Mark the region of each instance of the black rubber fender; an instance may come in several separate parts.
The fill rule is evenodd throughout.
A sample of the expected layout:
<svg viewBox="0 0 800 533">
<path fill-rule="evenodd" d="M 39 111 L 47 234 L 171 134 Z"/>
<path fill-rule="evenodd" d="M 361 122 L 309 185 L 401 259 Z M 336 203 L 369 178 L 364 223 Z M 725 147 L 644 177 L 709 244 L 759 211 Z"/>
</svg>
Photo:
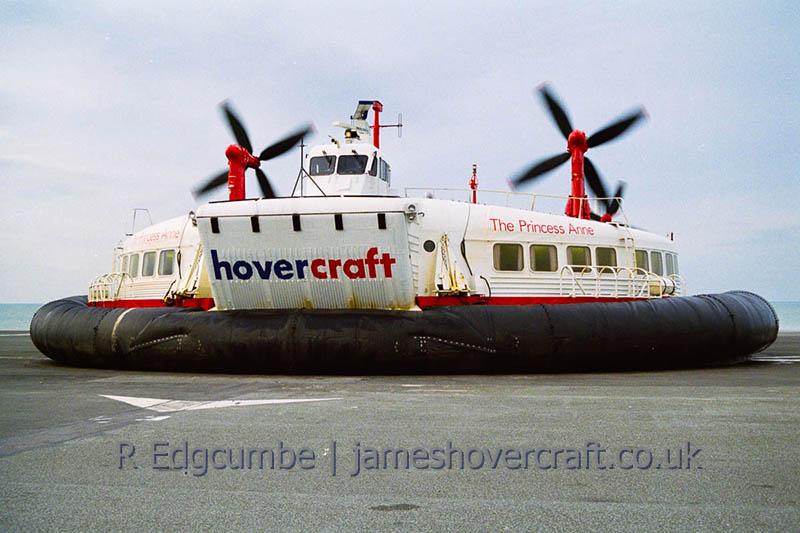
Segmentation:
<svg viewBox="0 0 800 533">
<path fill-rule="evenodd" d="M 39 350 L 51 359 L 69 365 L 128 369 L 200 372 L 307 374 L 501 373 L 574 372 L 704 367 L 739 363 L 773 343 L 778 333 L 778 319 L 772 306 L 760 296 L 740 290 L 728 293 L 622 302 L 516 306 L 473 305 L 434 307 L 420 311 L 356 310 L 264 310 L 204 311 L 193 308 L 102 308 L 89 306 L 84 295 L 50 302 L 38 310 L 31 323 L 31 338 Z"/>
</svg>

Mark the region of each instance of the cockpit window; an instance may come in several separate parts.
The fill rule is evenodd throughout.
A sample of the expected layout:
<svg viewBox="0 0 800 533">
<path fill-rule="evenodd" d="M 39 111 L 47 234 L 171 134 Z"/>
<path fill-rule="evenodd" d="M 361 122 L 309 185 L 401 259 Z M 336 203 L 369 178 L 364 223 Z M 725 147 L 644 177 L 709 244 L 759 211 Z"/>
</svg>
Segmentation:
<svg viewBox="0 0 800 533">
<path fill-rule="evenodd" d="M 391 169 L 387 162 L 382 159 L 380 161 L 379 175 L 379 179 L 386 181 L 390 186 L 391 180 L 390 176 L 391 172 Z"/>
<path fill-rule="evenodd" d="M 368 161 L 368 156 L 364 155 L 344 155 L 339 157 L 338 168 L 338 174 L 364 174 L 366 170 L 366 166 Z"/>
<path fill-rule="evenodd" d="M 329 175 L 334 172 L 336 157 L 334 156 L 320 156 L 316 157 L 312 157 L 310 161 L 310 175 L 314 176 L 323 175 Z"/>
<path fill-rule="evenodd" d="M 372 164 L 369 173 L 372 176 L 377 176 L 378 168 L 377 164 L 378 162 L 378 158 L 373 156 L 372 160 Z"/>
</svg>

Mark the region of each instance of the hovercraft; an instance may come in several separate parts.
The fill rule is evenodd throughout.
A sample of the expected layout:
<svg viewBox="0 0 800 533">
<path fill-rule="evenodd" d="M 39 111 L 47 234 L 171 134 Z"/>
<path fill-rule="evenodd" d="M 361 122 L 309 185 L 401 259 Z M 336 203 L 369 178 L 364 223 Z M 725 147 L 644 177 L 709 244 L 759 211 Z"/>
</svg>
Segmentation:
<svg viewBox="0 0 800 533">
<path fill-rule="evenodd" d="M 155 370 L 284 373 L 468 373 L 585 371 L 687 367 L 738 363 L 772 343 L 777 336 L 778 318 L 767 300 L 746 291 L 686 297 L 686 283 L 680 275 L 675 240 L 630 226 L 622 208 L 622 185 L 612 197 L 584 152 L 619 136 L 646 116 L 639 109 L 590 136 L 572 128 L 566 113 L 546 85 L 539 92 L 568 143 L 566 152 L 533 164 L 512 182 L 521 186 L 571 160 L 573 190 L 564 198 L 509 191 L 479 191 L 475 165 L 468 189 L 406 189 L 404 196 L 392 187 L 391 168 L 380 146 L 380 129 L 403 124 L 380 124 L 381 101 L 360 101 L 349 124 L 333 123 L 344 128 L 344 138 L 303 152 L 310 127 L 302 128 L 254 155 L 245 128 L 227 103 L 222 108 L 237 141 L 226 150 L 230 168 L 194 191 L 200 195 L 228 182 L 229 201 L 207 203 L 190 213 L 126 235 L 114 250 L 113 271 L 92 280 L 87 296 L 62 299 L 43 306 L 32 319 L 31 337 L 38 349 L 52 359 L 70 365 Z M 260 165 L 301 143 L 301 167 L 291 197 L 277 197 Z M 245 198 L 245 171 L 254 167 L 263 198 Z M 546 204 L 566 200 L 564 215 L 547 213 Z M 587 198 L 584 181 L 596 198 Z"/>
</svg>

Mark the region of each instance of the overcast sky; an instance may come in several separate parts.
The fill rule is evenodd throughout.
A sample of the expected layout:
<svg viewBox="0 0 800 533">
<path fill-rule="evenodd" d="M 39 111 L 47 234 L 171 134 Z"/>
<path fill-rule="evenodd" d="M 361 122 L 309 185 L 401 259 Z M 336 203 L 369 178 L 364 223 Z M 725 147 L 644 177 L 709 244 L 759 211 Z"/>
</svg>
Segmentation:
<svg viewBox="0 0 800 533">
<path fill-rule="evenodd" d="M 226 166 L 224 151 L 232 139 L 216 108 L 227 97 L 243 117 L 257 150 L 305 122 L 314 121 L 318 131 L 312 143 L 340 133 L 330 122 L 347 120 L 359 99 L 380 99 L 388 122 L 403 112 L 404 135 L 383 134 L 396 186 L 466 187 L 473 162 L 478 164 L 481 187 L 506 190 L 506 180 L 534 160 L 562 151 L 566 145 L 534 96 L 535 86 L 548 80 L 567 107 L 574 126 L 591 133 L 638 104 L 646 105 L 651 120 L 625 137 L 588 153 L 610 187 L 618 180 L 628 181 L 625 210 L 631 224 L 664 234 L 673 231 L 679 244 L 681 270 L 692 293 L 748 289 L 774 300 L 800 300 L 800 186 L 798 180 L 800 104 L 800 13 L 795 2 L 448 2 L 141 2 L 44 2 L 3 0 L 0 10 L 0 302 L 42 302 L 85 292 L 92 277 L 111 268 L 112 248 L 130 225 L 132 207 L 149 207 L 154 222 L 182 214 L 196 206 L 189 189 Z M 294 151 L 264 166 L 280 194 L 290 193 L 300 156 Z M 567 195 L 570 189 L 567 165 L 525 190 Z M 224 189 L 209 199 L 224 198 Z"/>
</svg>

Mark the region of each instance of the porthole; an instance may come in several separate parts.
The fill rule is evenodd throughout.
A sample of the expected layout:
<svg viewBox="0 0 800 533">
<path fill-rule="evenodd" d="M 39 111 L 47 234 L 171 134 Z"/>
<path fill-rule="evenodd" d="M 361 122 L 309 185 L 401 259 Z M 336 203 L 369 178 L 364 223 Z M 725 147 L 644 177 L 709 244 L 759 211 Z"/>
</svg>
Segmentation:
<svg viewBox="0 0 800 533">
<path fill-rule="evenodd" d="M 436 246 L 434 241 L 430 240 L 426 240 L 423 245 L 424 250 L 428 252 L 432 252 L 434 251 Z"/>
</svg>

